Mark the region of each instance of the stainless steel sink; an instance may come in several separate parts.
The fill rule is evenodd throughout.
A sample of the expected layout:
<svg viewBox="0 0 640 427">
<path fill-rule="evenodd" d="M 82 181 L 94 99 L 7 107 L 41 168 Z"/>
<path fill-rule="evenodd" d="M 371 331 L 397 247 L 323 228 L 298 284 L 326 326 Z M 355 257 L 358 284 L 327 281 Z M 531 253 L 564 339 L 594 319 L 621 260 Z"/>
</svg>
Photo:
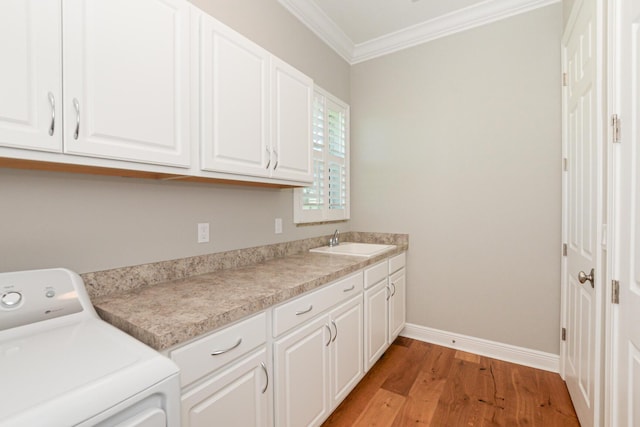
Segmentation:
<svg viewBox="0 0 640 427">
<path fill-rule="evenodd" d="M 326 246 L 310 249 L 310 252 L 343 255 L 356 256 L 369 258 L 380 254 L 388 250 L 395 248 L 395 245 L 360 243 L 345 242 L 335 246 Z"/>
</svg>

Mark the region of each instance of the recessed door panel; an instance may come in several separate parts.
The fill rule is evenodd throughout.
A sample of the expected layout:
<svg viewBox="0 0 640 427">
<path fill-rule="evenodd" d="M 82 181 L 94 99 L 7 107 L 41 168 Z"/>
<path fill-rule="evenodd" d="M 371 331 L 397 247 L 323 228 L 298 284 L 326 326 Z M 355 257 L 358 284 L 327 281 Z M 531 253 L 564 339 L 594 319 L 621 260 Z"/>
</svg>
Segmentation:
<svg viewBox="0 0 640 427">
<path fill-rule="evenodd" d="M 187 4 L 178 0 L 144 0 L 132 2 L 124 0 L 102 0 L 90 1 L 70 0 L 65 3 L 64 18 L 65 130 L 65 152 L 69 153 L 178 166 L 189 166 L 189 10 Z"/>
<path fill-rule="evenodd" d="M 2 62 L 0 69 L 0 145 L 49 151 L 62 151 L 62 96 L 61 1 L 19 0 L 3 0 L 0 6 L 0 55 Z"/>
</svg>

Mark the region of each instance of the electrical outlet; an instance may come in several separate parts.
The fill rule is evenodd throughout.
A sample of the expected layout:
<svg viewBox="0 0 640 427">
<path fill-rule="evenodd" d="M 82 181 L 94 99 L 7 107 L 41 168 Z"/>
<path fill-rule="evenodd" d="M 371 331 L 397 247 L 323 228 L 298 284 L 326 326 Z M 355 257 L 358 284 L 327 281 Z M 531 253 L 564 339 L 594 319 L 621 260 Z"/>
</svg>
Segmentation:
<svg viewBox="0 0 640 427">
<path fill-rule="evenodd" d="M 198 223 L 197 228 L 197 242 L 200 243 L 208 243 L 210 239 L 210 236 L 209 223 Z"/>
<path fill-rule="evenodd" d="M 275 234 L 282 234 L 283 230 L 282 225 L 282 218 L 276 218 L 275 221 Z"/>
</svg>

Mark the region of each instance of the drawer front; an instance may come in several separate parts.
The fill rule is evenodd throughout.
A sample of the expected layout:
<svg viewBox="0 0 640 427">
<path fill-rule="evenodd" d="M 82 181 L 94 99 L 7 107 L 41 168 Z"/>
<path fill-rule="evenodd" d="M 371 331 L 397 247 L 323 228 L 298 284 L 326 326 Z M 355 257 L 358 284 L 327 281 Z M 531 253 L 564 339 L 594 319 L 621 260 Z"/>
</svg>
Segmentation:
<svg viewBox="0 0 640 427">
<path fill-rule="evenodd" d="M 385 260 L 368 268 L 364 272 L 364 285 L 365 289 L 369 288 L 387 277 L 388 273 L 388 264 L 387 260 Z"/>
<path fill-rule="evenodd" d="M 274 309 L 273 326 L 273 332 L 275 338 L 284 332 L 310 319 L 323 312 L 334 305 L 346 299 L 355 295 L 363 290 L 363 273 L 359 272 L 346 278 L 341 279 L 318 290 L 302 296 L 284 304 Z"/>
<path fill-rule="evenodd" d="M 395 272 L 404 267 L 405 267 L 406 263 L 406 253 L 402 253 L 389 259 L 389 268 L 388 273 L 391 274 Z"/>
<path fill-rule="evenodd" d="M 266 342 L 266 314 L 264 312 L 212 334 L 172 351 L 170 357 L 180 367 L 181 385 L 183 387 L 212 372 L 252 350 Z"/>
</svg>

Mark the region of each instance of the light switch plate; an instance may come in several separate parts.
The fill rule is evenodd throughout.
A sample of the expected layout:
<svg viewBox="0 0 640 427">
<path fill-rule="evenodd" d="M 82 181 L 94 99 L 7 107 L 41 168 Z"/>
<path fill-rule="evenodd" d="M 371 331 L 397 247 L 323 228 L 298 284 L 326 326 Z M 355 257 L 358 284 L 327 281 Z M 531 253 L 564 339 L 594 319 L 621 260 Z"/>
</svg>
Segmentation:
<svg viewBox="0 0 640 427">
<path fill-rule="evenodd" d="M 283 230 L 282 225 L 282 218 L 276 218 L 275 221 L 275 234 L 282 234 Z"/>
</svg>

